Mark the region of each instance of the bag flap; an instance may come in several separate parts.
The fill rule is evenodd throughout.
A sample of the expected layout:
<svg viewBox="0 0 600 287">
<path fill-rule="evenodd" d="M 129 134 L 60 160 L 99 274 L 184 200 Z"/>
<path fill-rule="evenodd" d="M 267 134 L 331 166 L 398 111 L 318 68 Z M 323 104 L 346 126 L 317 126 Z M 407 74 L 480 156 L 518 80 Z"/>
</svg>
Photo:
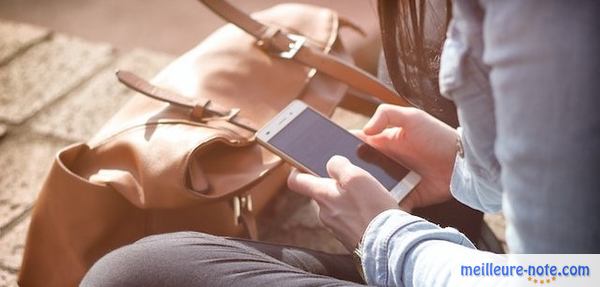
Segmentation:
<svg viewBox="0 0 600 287">
<path fill-rule="evenodd" d="M 256 146 L 246 139 L 233 132 L 187 121 L 159 121 L 130 128 L 81 153 L 73 167 L 73 172 L 93 182 L 110 186 L 138 208 L 171 208 L 189 205 L 205 198 L 214 188 L 205 173 L 212 170 L 210 166 L 190 165 L 194 162 L 205 161 L 197 156 L 198 152 L 217 144 L 225 145 L 236 151 L 250 145 Z M 248 170 L 239 176 L 249 181 L 254 180 L 255 170 L 272 168 L 270 164 L 255 161 L 239 168 Z M 256 157 L 255 155 L 244 155 L 250 151 L 259 155 L 261 150 L 246 150 L 244 154 L 236 153 L 237 157 L 245 156 Z M 236 185 L 221 186 L 223 192 L 231 191 Z"/>
</svg>

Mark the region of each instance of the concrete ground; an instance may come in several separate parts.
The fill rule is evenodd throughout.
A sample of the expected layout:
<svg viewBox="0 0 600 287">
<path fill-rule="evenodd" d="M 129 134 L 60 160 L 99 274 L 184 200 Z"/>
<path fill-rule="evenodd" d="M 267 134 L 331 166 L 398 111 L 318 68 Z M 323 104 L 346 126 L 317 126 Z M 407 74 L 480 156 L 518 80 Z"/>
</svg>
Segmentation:
<svg viewBox="0 0 600 287">
<path fill-rule="evenodd" d="M 61 148 L 72 143 L 88 139 L 133 93 L 116 83 L 113 72 L 116 67 L 132 70 L 148 79 L 173 59 L 175 55 L 189 48 L 220 24 L 219 20 L 197 4 L 186 0 L 168 1 L 123 1 L 59 0 L 53 1 L 5 0 L 0 3 L 0 286 L 15 286 L 31 209 L 55 153 Z M 308 199 L 286 191 L 274 204 L 270 219 L 262 218 L 262 239 L 334 252 L 344 252 L 343 247 L 319 222 L 315 206 Z M 347 127 L 358 128 L 367 118 L 339 108 L 334 118 Z M 164 18 L 182 31 L 160 32 L 161 37 L 154 39 L 151 32 L 156 26 L 151 17 Z M 504 226 L 501 216 L 485 215 L 495 234 L 502 239 Z M 249 11 L 268 6 L 276 1 L 232 1 Z M 110 32 L 92 29 L 104 23 L 121 27 Z M 322 1 L 328 5 L 338 5 L 355 1 Z M 364 7 L 365 14 L 375 13 L 373 6 Z M 212 18 L 210 21 L 191 24 L 185 22 Z M 143 13 L 136 14 L 136 4 Z M 124 11 L 113 7 L 130 7 Z M 164 3 L 175 3 L 167 9 Z M 36 23 L 40 26 L 33 26 L 22 22 Z M 188 27 L 197 32 L 191 36 Z M 60 15 L 68 14 L 70 21 Z M 146 24 L 136 27 L 138 21 Z M 90 4 L 93 9 L 83 7 Z M 163 8 L 152 8 L 152 4 Z"/>
<path fill-rule="evenodd" d="M 92 0 L 54 0 L 50 1 L 28 0 L 1 0 L 0 5 L 0 18 L 20 22 L 28 23 L 49 28 L 54 31 L 76 36 L 89 40 L 107 42 L 122 51 L 128 51 L 140 47 L 173 55 L 178 55 L 189 49 L 225 22 L 195 0 L 106 0 L 102 1 Z M 342 16 L 360 25 L 368 34 L 371 43 L 378 43 L 378 24 L 375 0 L 296 0 L 292 1 L 274 0 L 229 0 L 232 4 L 247 12 L 262 10 L 277 4 L 288 2 L 296 2 L 322 6 L 334 9 Z M 360 36 L 353 31 L 342 31 L 343 37 L 353 51 L 363 47 L 351 47 Z M 358 57 L 358 60 L 372 67 L 374 52 L 366 56 Z"/>
</svg>

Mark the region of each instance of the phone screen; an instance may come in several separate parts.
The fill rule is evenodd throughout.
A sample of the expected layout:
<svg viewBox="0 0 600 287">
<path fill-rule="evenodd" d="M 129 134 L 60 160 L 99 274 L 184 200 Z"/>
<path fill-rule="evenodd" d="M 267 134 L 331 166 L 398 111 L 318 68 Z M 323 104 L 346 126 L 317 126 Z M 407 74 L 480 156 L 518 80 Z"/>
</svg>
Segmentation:
<svg viewBox="0 0 600 287">
<path fill-rule="evenodd" d="M 409 170 L 345 130 L 311 109 L 306 108 L 284 128 L 267 141 L 272 145 L 316 174 L 322 177 L 329 177 L 326 168 L 326 163 L 333 155 L 340 155 L 346 157 L 355 165 L 367 171 L 377 179 L 385 187 L 390 190 L 395 186 L 408 174 Z"/>
</svg>

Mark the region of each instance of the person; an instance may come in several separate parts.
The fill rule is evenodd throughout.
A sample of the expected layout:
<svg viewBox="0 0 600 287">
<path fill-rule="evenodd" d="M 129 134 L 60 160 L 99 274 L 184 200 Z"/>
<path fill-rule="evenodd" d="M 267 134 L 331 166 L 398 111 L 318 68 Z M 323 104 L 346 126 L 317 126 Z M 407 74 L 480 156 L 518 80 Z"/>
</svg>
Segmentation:
<svg viewBox="0 0 600 287">
<path fill-rule="evenodd" d="M 330 178 L 321 178 L 297 172 L 291 174 L 287 182 L 291 189 L 314 199 L 320 205 L 320 218 L 351 251 L 357 247 L 362 255 L 362 269 L 367 284 L 393 286 L 458 286 L 463 278 L 451 266 L 458 262 L 493 259 L 499 255 L 476 250 L 467 238 L 453 228 L 442 228 L 409 213 L 411 209 L 444 201 L 452 197 L 484 212 L 504 212 L 507 222 L 506 239 L 511 253 L 600 253 L 600 118 L 597 110 L 600 102 L 596 89 L 600 68 L 597 54 L 600 49 L 598 38 L 600 5 L 595 1 L 495 1 L 455 0 L 439 67 L 439 86 L 441 93 L 456 104 L 460 128 L 454 129 L 420 109 L 382 104 L 358 136 L 420 174 L 423 182 L 398 205 L 376 179 L 344 158 L 337 155 L 329 160 L 327 167 Z M 112 252 L 95 263 L 82 282 L 82 286 L 158 286 L 171 285 L 194 286 L 345 286 L 364 283 L 354 269 L 350 255 L 332 255 L 299 248 L 187 232 L 152 236 Z M 414 5 L 416 1 L 401 1 L 400 6 L 423 12 L 423 5 Z M 411 77 L 411 68 L 399 73 L 389 73 L 393 83 L 400 77 Z M 401 59 L 405 55 L 425 54 L 404 45 L 405 52 L 394 53 Z M 419 86 L 420 81 L 404 81 L 406 90 Z M 387 69 L 399 68 L 389 58 L 386 50 Z"/>
</svg>

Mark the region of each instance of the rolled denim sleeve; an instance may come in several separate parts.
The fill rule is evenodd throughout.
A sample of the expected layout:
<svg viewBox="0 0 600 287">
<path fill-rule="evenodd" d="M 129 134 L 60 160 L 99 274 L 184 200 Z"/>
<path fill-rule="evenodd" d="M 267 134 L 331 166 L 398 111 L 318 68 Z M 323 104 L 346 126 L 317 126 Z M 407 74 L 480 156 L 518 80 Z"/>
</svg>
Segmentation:
<svg viewBox="0 0 600 287">
<path fill-rule="evenodd" d="M 472 244 L 463 234 L 452 228 L 442 228 L 421 218 L 409 214 L 400 210 L 388 210 L 380 214 L 371 221 L 364 235 L 362 248 L 363 258 L 362 264 L 367 283 L 371 285 L 384 286 L 451 286 L 451 283 L 460 284 L 463 278 L 456 266 L 475 262 L 479 265 L 482 260 L 497 261 L 500 256 L 492 253 L 477 251 Z M 482 286 L 488 283 L 481 279 Z"/>
<path fill-rule="evenodd" d="M 476 169 L 482 170 L 472 163 L 470 165 L 465 158 L 457 155 L 455 161 L 453 172 L 450 185 L 450 190 L 453 196 L 462 203 L 479 210 L 486 212 L 497 212 L 501 210 L 502 206 L 502 196 L 498 184 L 500 178 L 499 173 L 495 175 L 489 174 L 486 176 L 472 172 Z M 459 137 L 464 139 L 462 128 L 458 128 Z M 463 143 L 463 147 L 468 153 L 470 148 Z"/>
</svg>

